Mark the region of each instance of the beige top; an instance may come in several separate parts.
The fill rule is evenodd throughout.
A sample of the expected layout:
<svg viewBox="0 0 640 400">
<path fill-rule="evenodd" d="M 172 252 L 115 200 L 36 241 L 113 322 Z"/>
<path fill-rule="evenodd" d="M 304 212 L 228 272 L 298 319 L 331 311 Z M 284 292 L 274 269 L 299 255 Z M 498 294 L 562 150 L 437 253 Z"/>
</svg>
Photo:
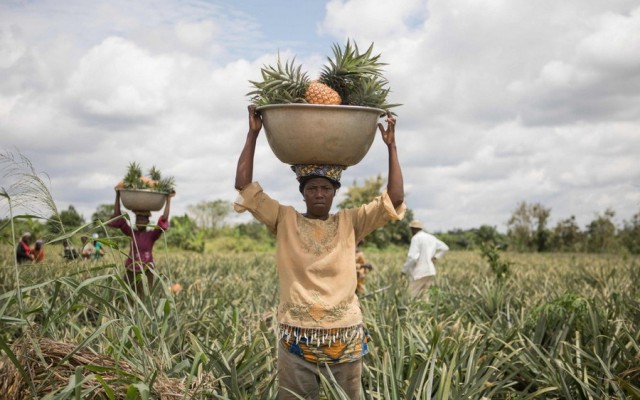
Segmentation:
<svg viewBox="0 0 640 400">
<path fill-rule="evenodd" d="M 342 210 L 335 214 L 331 214 L 327 220 L 307 219 L 292 207 L 281 205 L 264 193 L 260 185 L 256 181 L 243 189 L 234 205 L 236 212 L 249 211 L 258 220 L 265 224 L 276 236 L 276 261 L 279 279 L 278 323 L 292 326 L 321 329 L 350 327 L 362 323 L 362 316 L 355 290 L 357 285 L 354 254 L 356 244 L 368 234 L 390 221 L 402 219 L 407 208 L 404 203 L 395 210 L 386 192 L 368 204 L 352 209 Z"/>
</svg>

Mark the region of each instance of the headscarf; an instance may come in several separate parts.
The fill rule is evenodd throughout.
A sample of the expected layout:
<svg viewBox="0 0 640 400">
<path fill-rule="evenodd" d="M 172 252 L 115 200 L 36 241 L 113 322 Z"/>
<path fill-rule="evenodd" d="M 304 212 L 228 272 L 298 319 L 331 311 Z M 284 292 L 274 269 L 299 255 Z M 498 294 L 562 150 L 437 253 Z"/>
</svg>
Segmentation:
<svg viewBox="0 0 640 400">
<path fill-rule="evenodd" d="M 340 180 L 342 171 L 346 169 L 346 167 L 341 165 L 321 164 L 297 164 L 290 167 L 295 173 L 297 179 L 300 183 L 299 189 L 302 193 L 305 182 L 311 178 L 322 177 L 328 179 L 337 190 L 341 185 Z"/>
</svg>

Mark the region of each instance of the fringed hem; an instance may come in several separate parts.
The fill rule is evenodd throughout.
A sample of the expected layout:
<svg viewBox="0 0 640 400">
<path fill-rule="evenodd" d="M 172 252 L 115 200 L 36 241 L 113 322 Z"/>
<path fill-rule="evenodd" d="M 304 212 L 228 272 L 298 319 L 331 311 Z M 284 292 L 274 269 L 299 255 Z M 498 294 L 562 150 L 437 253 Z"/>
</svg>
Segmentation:
<svg viewBox="0 0 640 400">
<path fill-rule="evenodd" d="M 340 328 L 305 328 L 297 327 L 281 323 L 278 323 L 278 336 L 280 340 L 284 340 L 288 342 L 293 341 L 296 343 L 303 342 L 309 345 L 315 345 L 317 346 L 326 345 L 330 346 L 336 342 L 349 343 L 355 339 L 361 339 L 364 335 L 364 328 L 362 324 Z"/>
</svg>

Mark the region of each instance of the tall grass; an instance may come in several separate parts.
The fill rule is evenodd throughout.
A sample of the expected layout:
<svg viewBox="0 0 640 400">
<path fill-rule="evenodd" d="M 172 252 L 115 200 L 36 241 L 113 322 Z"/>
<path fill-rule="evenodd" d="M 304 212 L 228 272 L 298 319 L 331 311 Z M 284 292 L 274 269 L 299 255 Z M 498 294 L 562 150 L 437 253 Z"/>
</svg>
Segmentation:
<svg viewBox="0 0 640 400">
<path fill-rule="evenodd" d="M 277 294 L 273 254 L 188 254 L 164 250 L 157 255 L 158 278 L 150 296 L 142 300 L 133 293 L 122 277 L 122 254 L 111 248 L 105 262 L 66 262 L 51 250 L 46 264 L 20 265 L 17 279 L 9 259 L 13 249 L 4 246 L 0 263 L 0 324 L 0 345 L 5 355 L 1 370 L 3 379 L 13 370 L 13 382 L 21 381 L 20 391 L 35 397 L 63 398 L 71 393 L 81 393 L 83 398 L 275 398 L 277 385 L 275 370 L 275 313 Z M 370 354 L 366 356 L 363 377 L 364 399 L 459 398 L 479 399 L 576 398 L 636 398 L 640 392 L 639 347 L 640 288 L 637 276 L 638 260 L 606 256 L 507 255 L 513 260 L 509 279 L 499 283 L 478 253 L 450 252 L 441 264 L 435 286 L 423 301 L 411 301 L 399 272 L 404 254 L 370 254 L 375 269 L 367 278 L 368 294 L 361 299 L 366 324 L 373 339 Z M 88 351 L 114 361 L 110 368 L 90 363 L 68 366 L 74 354 L 52 361 L 46 354 L 54 344 L 72 344 L 75 355 Z M 328 399 L 340 394 L 325 380 Z M 168 290 L 171 283 L 180 282 L 183 289 L 177 294 Z"/>
</svg>

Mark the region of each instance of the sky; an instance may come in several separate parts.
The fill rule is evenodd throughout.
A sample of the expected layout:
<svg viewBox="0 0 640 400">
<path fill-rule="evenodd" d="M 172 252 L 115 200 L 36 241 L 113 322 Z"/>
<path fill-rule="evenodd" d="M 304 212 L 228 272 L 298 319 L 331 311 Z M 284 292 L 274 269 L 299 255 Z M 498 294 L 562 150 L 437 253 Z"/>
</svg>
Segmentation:
<svg viewBox="0 0 640 400">
<path fill-rule="evenodd" d="M 397 104 L 397 145 L 404 176 L 406 204 L 431 232 L 491 225 L 502 231 L 520 202 L 538 203 L 551 210 L 550 225 L 574 216 L 582 228 L 610 208 L 619 227 L 640 210 L 640 6 L 637 1 L 617 0 L 445 0 L 400 0 L 393 2 L 374 0 L 287 1 L 123 0 L 4 0 L 0 2 L 0 153 L 24 155 L 47 181 L 59 211 L 72 206 L 88 220 L 99 205 L 113 203 L 115 184 L 123 177 L 130 162 L 138 162 L 145 171 L 154 166 L 175 179 L 177 193 L 172 203 L 172 215 L 183 215 L 189 206 L 204 201 L 235 200 L 234 178 L 237 159 L 246 138 L 249 80 L 259 80 L 261 67 L 274 64 L 278 57 L 296 60 L 311 77 L 316 77 L 335 43 L 342 45 L 350 38 L 363 49 L 373 43 L 390 85 L 389 101 Z M 254 177 L 271 196 L 304 212 L 294 173 L 274 156 L 261 133 L 256 152 Z M 342 172 L 343 187 L 333 204 L 338 204 L 347 187 L 387 173 L 387 148 L 378 134 L 364 160 Z M 4 170 L 0 175 L 0 187 L 10 189 L 14 183 Z M 0 199 L 0 217 L 7 217 L 6 199 Z M 229 217 L 229 223 L 248 221 L 249 215 Z"/>
</svg>

